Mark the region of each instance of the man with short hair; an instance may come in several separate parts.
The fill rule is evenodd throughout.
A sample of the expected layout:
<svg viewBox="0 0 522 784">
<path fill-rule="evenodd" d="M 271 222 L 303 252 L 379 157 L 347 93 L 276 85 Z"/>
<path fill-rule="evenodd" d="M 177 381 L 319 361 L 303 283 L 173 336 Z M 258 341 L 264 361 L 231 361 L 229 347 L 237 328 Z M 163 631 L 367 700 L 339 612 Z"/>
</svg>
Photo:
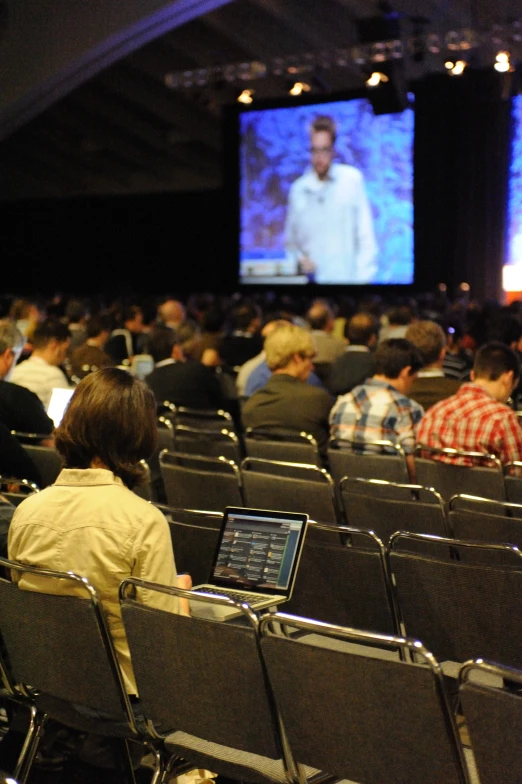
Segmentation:
<svg viewBox="0 0 522 784">
<path fill-rule="evenodd" d="M 59 366 L 65 361 L 70 342 L 69 329 L 61 322 L 54 319 L 48 319 L 36 327 L 33 338 L 33 352 L 31 356 L 13 369 L 11 376 L 11 381 L 25 387 L 35 393 L 40 399 L 46 410 L 49 404 L 53 388 L 70 388 L 69 383 L 64 373 Z"/>
<path fill-rule="evenodd" d="M 456 393 L 462 382 L 446 377 L 442 369 L 444 359 L 446 352 L 446 338 L 443 330 L 437 323 L 427 320 L 413 322 L 407 329 L 406 337 L 417 349 L 421 356 L 424 366 L 419 372 L 410 392 L 410 397 L 415 400 L 426 410 L 440 401 L 445 399 Z"/>
<path fill-rule="evenodd" d="M 252 374 L 256 369 L 262 365 L 266 367 L 266 376 L 257 388 L 261 388 L 266 382 L 271 374 L 266 363 L 266 354 L 264 348 L 259 354 L 248 360 L 241 366 L 236 379 L 236 385 L 239 397 L 249 397 L 255 390 L 248 392 L 246 391 Z M 285 319 L 274 319 L 266 323 L 261 331 L 261 335 L 264 341 L 277 327 L 292 323 Z"/>
<path fill-rule="evenodd" d="M 122 326 L 113 330 L 104 350 L 111 356 L 115 363 L 120 364 L 126 362 L 130 362 L 135 355 L 142 353 L 143 345 L 143 313 L 141 308 L 135 304 L 124 309 L 121 319 Z"/>
<path fill-rule="evenodd" d="M 266 361 L 272 374 L 263 388 L 254 393 L 244 405 L 242 412 L 244 427 L 289 429 L 298 432 L 304 431 L 311 434 L 317 440 L 319 447 L 324 453 L 328 437 L 328 415 L 332 402 L 330 397 L 326 391 L 305 383 L 312 370 L 315 350 L 311 336 L 308 331 L 294 325 L 290 324 L 276 328 L 265 340 Z"/>
<path fill-rule="evenodd" d="M 310 325 L 316 350 L 316 355 L 314 359 L 315 364 L 331 364 L 338 357 L 342 354 L 346 346 L 345 341 L 333 334 L 334 325 L 335 321 L 333 312 L 328 303 L 322 300 L 315 300 L 307 313 L 307 320 Z"/>
<path fill-rule="evenodd" d="M 517 415 L 506 403 L 517 384 L 520 374 L 520 362 L 514 350 L 499 342 L 490 342 L 481 347 L 476 355 L 472 373 L 472 381 L 462 385 L 456 394 L 436 404 L 426 413 L 417 430 L 417 440 L 419 444 L 439 448 L 449 447 L 462 451 L 471 451 L 496 455 L 503 464 L 522 459 L 522 432 Z M 442 461 L 464 464 L 466 460 L 440 456 Z"/>
<path fill-rule="evenodd" d="M 158 327 L 149 334 L 149 350 L 155 362 L 155 369 L 144 379 L 153 392 L 158 404 L 168 401 L 176 405 L 199 409 L 217 409 L 225 407 L 225 399 L 213 369 L 197 361 L 186 361 L 175 331 L 165 327 Z"/>
<path fill-rule="evenodd" d="M 321 284 L 352 283 L 370 283 L 377 271 L 376 255 L 377 247 L 373 227 L 371 209 L 366 193 L 363 175 L 358 169 L 350 165 L 334 162 L 337 131 L 335 123 L 330 116 L 317 116 L 310 127 L 311 167 L 291 185 L 289 194 L 288 209 L 285 228 L 287 257 L 295 263 L 296 271 L 308 275 L 311 280 Z"/>
<path fill-rule="evenodd" d="M 257 355 L 263 348 L 260 332 L 261 322 L 259 309 L 254 305 L 245 303 L 235 308 L 232 314 L 231 323 L 232 330 L 223 338 L 221 346 L 221 355 L 223 362 L 232 368 L 241 366 L 247 361 Z"/>
<path fill-rule="evenodd" d="M 339 441 L 346 440 L 360 444 L 363 452 L 370 450 L 365 446 L 368 442 L 386 440 L 401 446 L 406 454 L 410 476 L 414 478 L 415 427 L 423 416 L 422 406 L 407 397 L 417 373 L 422 366 L 422 361 L 416 349 L 406 339 L 391 339 L 381 343 L 375 353 L 375 374 L 363 384 L 355 387 L 350 393 L 339 397 L 330 414 L 331 435 Z"/>
<path fill-rule="evenodd" d="M 377 342 L 378 330 L 378 325 L 374 317 L 366 313 L 358 313 L 346 322 L 344 332 L 349 344 L 345 348 L 344 353 L 333 363 L 327 385 L 331 393 L 337 396 L 348 393 L 356 386 L 363 383 L 366 379 L 372 376 L 375 370 L 375 357 L 374 350 Z"/>
<path fill-rule="evenodd" d="M 96 369 L 113 365 L 114 361 L 104 350 L 110 334 L 110 319 L 108 315 L 100 314 L 91 317 L 87 323 L 86 328 L 86 333 L 87 337 L 85 342 L 73 350 L 70 356 L 70 360 L 72 372 L 79 378 L 83 378 L 88 373 Z"/>
</svg>

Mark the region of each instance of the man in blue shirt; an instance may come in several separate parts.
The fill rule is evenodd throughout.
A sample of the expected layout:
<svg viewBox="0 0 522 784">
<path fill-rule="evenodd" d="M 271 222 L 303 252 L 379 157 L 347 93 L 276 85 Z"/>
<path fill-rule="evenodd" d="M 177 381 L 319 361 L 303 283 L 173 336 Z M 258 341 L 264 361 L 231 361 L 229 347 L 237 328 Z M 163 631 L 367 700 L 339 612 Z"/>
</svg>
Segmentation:
<svg viewBox="0 0 522 784">
<path fill-rule="evenodd" d="M 322 284 L 370 283 L 377 272 L 377 246 L 374 234 L 370 204 L 367 197 L 362 173 L 356 167 L 332 162 L 335 154 L 336 127 L 334 122 L 328 115 L 315 118 L 311 128 L 311 167 L 293 183 L 290 190 L 285 230 L 287 256 L 296 264 L 296 272 L 306 273 L 312 281 Z"/>
</svg>

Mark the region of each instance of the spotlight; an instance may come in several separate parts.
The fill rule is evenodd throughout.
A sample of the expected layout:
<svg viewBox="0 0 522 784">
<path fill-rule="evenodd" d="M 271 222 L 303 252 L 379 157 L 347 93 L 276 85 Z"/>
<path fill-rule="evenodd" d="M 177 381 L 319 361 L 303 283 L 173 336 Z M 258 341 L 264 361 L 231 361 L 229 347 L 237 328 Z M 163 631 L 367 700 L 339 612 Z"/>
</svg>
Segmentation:
<svg viewBox="0 0 522 784">
<path fill-rule="evenodd" d="M 372 72 L 368 79 L 366 81 L 366 85 L 369 87 L 377 87 L 379 84 L 384 83 L 389 81 L 389 77 L 380 72 Z"/>
<path fill-rule="evenodd" d="M 311 90 L 311 86 L 306 82 L 297 81 L 293 84 L 288 91 L 290 95 L 294 96 L 298 96 L 305 92 L 309 92 Z"/>
<path fill-rule="evenodd" d="M 511 70 L 510 56 L 507 51 L 499 51 L 496 56 L 494 65 L 494 69 L 498 72 L 503 73 L 507 72 Z"/>
<path fill-rule="evenodd" d="M 237 97 L 237 101 L 244 104 L 251 104 L 254 100 L 253 96 L 255 91 L 252 89 L 243 89 Z"/>
<path fill-rule="evenodd" d="M 451 60 L 445 61 L 445 67 L 448 71 L 449 75 L 454 76 L 459 76 L 463 74 L 467 64 L 464 60 L 459 60 L 455 61 Z"/>
</svg>

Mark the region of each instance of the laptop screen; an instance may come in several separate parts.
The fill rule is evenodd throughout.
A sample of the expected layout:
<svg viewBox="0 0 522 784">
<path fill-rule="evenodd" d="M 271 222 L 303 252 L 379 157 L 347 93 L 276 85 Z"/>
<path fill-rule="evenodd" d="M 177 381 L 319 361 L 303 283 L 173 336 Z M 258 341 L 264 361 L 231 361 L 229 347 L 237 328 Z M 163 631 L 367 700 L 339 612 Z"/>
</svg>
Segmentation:
<svg viewBox="0 0 522 784">
<path fill-rule="evenodd" d="M 264 593 L 284 593 L 291 592 L 301 552 L 308 520 L 307 515 L 237 508 L 229 508 L 226 512 L 220 539 L 216 552 L 209 583 L 218 585 Z"/>
<path fill-rule="evenodd" d="M 49 417 L 53 420 L 55 427 L 58 427 L 62 419 L 68 403 L 75 389 L 53 388 L 47 411 Z"/>
</svg>

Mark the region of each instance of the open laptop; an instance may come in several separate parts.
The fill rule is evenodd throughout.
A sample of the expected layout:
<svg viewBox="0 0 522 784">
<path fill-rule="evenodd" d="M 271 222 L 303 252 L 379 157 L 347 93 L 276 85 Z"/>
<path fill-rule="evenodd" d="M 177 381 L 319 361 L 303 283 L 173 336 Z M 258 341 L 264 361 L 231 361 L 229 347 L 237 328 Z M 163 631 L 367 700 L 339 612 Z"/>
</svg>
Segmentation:
<svg viewBox="0 0 522 784">
<path fill-rule="evenodd" d="M 73 387 L 69 389 L 65 388 L 53 388 L 47 411 L 48 416 L 53 420 L 55 427 L 58 427 L 62 419 L 68 403 L 74 391 Z"/>
<path fill-rule="evenodd" d="M 255 611 L 282 603 L 291 598 L 308 523 L 308 515 L 302 514 L 242 508 L 228 507 L 225 512 L 208 582 L 194 587 L 193 591 L 230 597 L 238 602 L 247 602 Z M 191 612 L 195 615 L 229 618 L 239 614 L 234 608 L 191 601 Z"/>
</svg>

